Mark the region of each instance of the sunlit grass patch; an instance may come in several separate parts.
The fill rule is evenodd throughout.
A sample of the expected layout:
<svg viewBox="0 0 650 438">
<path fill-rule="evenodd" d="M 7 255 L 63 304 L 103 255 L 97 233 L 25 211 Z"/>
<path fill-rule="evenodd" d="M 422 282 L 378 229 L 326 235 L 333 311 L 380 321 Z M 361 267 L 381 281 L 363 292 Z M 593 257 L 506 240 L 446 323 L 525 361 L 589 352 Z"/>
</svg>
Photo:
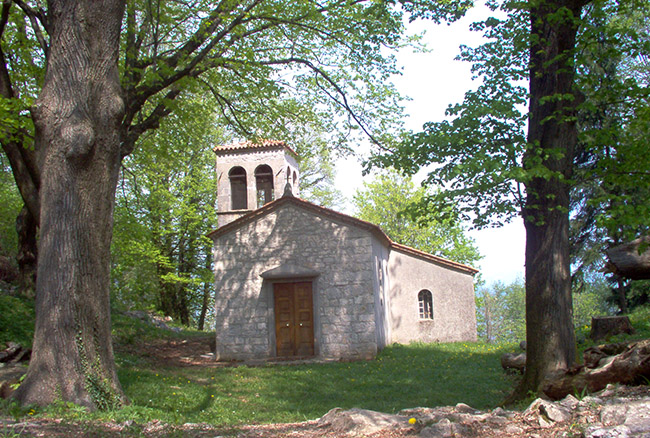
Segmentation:
<svg viewBox="0 0 650 438">
<path fill-rule="evenodd" d="M 244 366 L 219 368 L 156 368 L 147 361 L 138 361 L 136 357 L 120 357 L 120 380 L 131 402 L 130 406 L 111 412 L 92 414 L 101 419 L 148 421 L 155 419 L 175 424 L 204 422 L 227 426 L 256 423 L 303 421 L 320 417 L 333 407 L 351 408 L 357 407 L 393 413 L 408 407 L 452 405 L 462 402 L 480 409 L 492 408 L 500 403 L 512 387 L 512 380 L 501 371 L 499 356 L 506 348 L 482 343 L 417 344 L 393 345 L 383 350 L 375 360 L 369 361 L 253 367 Z"/>
</svg>

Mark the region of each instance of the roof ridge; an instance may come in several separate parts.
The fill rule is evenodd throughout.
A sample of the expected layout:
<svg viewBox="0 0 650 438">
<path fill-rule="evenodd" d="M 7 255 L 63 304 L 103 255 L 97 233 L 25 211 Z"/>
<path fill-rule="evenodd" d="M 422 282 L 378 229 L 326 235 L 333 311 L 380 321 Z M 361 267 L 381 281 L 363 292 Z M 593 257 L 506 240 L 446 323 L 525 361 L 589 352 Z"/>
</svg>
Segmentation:
<svg viewBox="0 0 650 438">
<path fill-rule="evenodd" d="M 331 217 L 333 216 L 345 222 L 360 226 L 368 230 L 386 242 L 389 247 L 419 257 L 456 269 L 464 271 L 474 275 L 480 271 L 476 268 L 438 256 L 395 242 L 377 225 L 347 214 L 339 212 L 330 208 L 324 207 L 294 196 L 283 196 L 260 207 L 223 226 L 212 231 L 207 236 L 212 238 L 218 235 L 223 234 L 244 224 L 250 222 L 285 203 L 292 202 L 302 206 L 307 209 L 321 213 Z"/>
<path fill-rule="evenodd" d="M 213 152 L 218 153 L 224 151 L 231 151 L 249 149 L 266 149 L 283 148 L 287 150 L 296 157 L 298 157 L 298 153 L 285 142 L 286 141 L 280 140 L 262 139 L 258 141 L 246 140 L 213 146 Z"/>
</svg>

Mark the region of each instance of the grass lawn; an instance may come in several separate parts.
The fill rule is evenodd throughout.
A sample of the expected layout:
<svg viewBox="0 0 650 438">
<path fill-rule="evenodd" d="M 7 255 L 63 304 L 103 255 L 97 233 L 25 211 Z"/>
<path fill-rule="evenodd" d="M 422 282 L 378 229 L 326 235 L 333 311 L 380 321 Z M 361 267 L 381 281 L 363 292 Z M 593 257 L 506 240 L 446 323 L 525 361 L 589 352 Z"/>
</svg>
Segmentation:
<svg viewBox="0 0 650 438">
<path fill-rule="evenodd" d="M 392 346 L 384 349 L 374 361 L 297 365 L 280 365 L 256 367 L 198 368 L 153 368 L 146 359 L 136 356 L 118 356 L 119 375 L 124 389 L 132 404 L 117 411 L 95 414 L 100 419 L 148 421 L 156 418 L 169 423 L 204 422 L 222 425 L 235 425 L 247 423 L 292 422 L 318 418 L 334 407 L 350 408 L 357 407 L 387 412 L 395 412 L 408 407 L 452 405 L 462 401 L 476 408 L 493 408 L 504 399 L 514 382 L 501 371 L 499 358 L 504 348 L 480 343 L 457 343 L 453 344 L 413 344 L 406 346 Z"/>
</svg>

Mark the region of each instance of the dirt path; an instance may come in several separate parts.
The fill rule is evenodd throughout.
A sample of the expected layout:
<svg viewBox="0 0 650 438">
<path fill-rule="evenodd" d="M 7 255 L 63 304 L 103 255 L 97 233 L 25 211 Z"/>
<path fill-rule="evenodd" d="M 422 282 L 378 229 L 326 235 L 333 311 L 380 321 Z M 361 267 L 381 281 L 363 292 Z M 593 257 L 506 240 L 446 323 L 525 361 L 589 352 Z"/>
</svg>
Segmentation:
<svg viewBox="0 0 650 438">
<path fill-rule="evenodd" d="M 192 337 L 185 339 L 159 339 L 125 345 L 115 344 L 115 352 L 131 354 L 145 357 L 149 360 L 158 365 L 185 367 L 191 366 L 208 367 L 227 366 L 227 364 L 217 363 L 211 351 L 210 344 L 213 336 L 205 337 Z"/>
</svg>

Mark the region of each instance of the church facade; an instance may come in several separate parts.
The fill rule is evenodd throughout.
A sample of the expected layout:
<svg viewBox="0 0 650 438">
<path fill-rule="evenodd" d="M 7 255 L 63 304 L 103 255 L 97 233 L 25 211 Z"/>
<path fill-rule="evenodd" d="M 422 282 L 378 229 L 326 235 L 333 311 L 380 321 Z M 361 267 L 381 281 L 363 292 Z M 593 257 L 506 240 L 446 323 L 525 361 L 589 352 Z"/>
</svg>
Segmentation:
<svg viewBox="0 0 650 438">
<path fill-rule="evenodd" d="M 295 153 L 282 142 L 267 142 L 260 144 L 243 143 L 215 148 L 217 156 L 219 228 L 209 234 L 214 242 L 216 345 L 217 361 L 315 357 L 324 359 L 347 360 L 373 358 L 382 347 L 392 343 L 476 341 L 476 323 L 473 279 L 477 269 L 392 242 L 377 226 L 300 199 L 296 195 L 299 178 Z"/>
</svg>

